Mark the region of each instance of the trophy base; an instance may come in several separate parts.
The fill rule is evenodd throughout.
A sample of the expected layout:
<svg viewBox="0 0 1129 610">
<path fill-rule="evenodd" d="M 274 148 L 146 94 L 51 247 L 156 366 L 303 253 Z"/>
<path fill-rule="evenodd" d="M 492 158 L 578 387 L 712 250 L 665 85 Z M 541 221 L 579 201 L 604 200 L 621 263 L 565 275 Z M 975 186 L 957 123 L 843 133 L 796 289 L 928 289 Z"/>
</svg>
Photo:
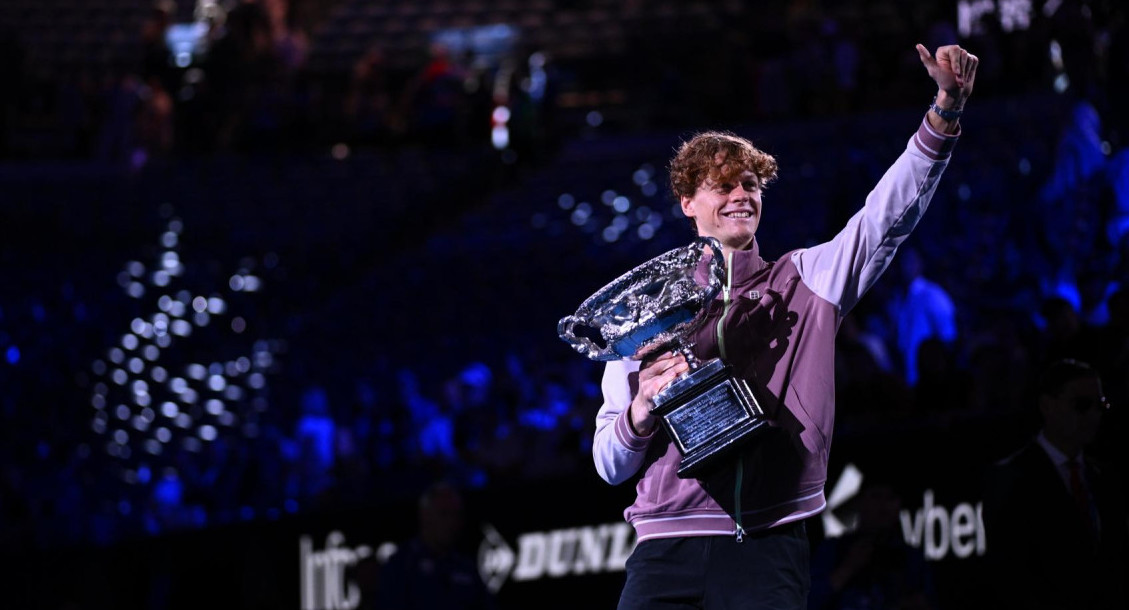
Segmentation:
<svg viewBox="0 0 1129 610">
<path fill-rule="evenodd" d="M 768 423 L 763 410 L 747 383 L 733 374 L 730 366 L 715 358 L 673 382 L 655 397 L 654 413 L 682 455 L 678 473 L 679 478 L 694 478 L 741 447 Z"/>
</svg>

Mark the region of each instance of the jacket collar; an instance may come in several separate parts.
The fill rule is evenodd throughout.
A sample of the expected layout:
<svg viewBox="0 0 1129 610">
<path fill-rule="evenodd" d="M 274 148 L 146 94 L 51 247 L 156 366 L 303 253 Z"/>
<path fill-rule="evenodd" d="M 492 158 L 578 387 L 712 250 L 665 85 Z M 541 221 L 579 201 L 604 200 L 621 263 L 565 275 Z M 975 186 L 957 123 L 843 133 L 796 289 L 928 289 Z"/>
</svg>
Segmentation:
<svg viewBox="0 0 1129 610">
<path fill-rule="evenodd" d="M 754 237 L 753 241 L 748 249 L 736 251 L 734 251 L 732 259 L 734 277 L 747 277 L 762 270 L 767 267 L 767 263 L 761 257 L 759 251 L 759 244 Z"/>
<path fill-rule="evenodd" d="M 746 278 L 766 268 L 767 264 L 760 256 L 758 243 L 755 238 L 748 249 L 733 252 L 732 261 L 733 268 L 732 273 L 732 278 Z M 703 260 L 699 264 L 695 272 L 695 278 L 698 283 L 704 285 L 707 281 L 707 263 Z M 722 298 L 720 294 L 715 298 Z"/>
</svg>

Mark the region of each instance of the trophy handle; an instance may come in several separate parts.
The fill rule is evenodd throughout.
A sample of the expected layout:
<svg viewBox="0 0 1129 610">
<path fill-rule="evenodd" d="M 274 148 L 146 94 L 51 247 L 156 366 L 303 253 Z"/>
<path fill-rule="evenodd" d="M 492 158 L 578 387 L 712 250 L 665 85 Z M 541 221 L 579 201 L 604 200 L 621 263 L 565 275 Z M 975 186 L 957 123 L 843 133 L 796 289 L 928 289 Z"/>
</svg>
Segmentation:
<svg viewBox="0 0 1129 610">
<path fill-rule="evenodd" d="M 567 342 L 577 347 L 578 351 L 588 354 L 595 354 L 607 349 L 608 345 L 598 329 L 586 323 L 584 319 L 575 315 L 568 315 L 560 320 L 558 326 L 558 335 Z"/>
</svg>

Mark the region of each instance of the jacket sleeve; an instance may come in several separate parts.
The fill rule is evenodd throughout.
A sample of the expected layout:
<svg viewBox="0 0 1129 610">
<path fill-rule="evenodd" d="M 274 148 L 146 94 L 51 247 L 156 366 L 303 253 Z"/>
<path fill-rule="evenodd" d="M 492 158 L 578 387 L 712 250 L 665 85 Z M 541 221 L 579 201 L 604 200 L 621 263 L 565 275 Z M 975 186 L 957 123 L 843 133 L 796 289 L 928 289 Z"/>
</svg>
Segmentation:
<svg viewBox="0 0 1129 610">
<path fill-rule="evenodd" d="M 639 362 L 627 360 L 609 362 L 606 366 L 602 381 L 603 404 L 598 412 L 592 452 L 596 468 L 601 478 L 614 486 L 632 477 L 640 468 L 644 460 L 647 448 L 655 432 L 647 436 L 638 436 L 629 424 L 628 419 L 635 390 L 629 377 L 639 370 Z"/>
<path fill-rule="evenodd" d="M 837 306 L 841 315 L 845 315 L 877 280 L 889 265 L 898 247 L 908 236 L 926 210 L 959 135 L 947 136 L 934 130 L 924 121 L 908 143 L 905 150 L 887 171 L 867 197 L 864 207 L 851 218 L 843 229 L 830 241 L 792 254 L 791 259 L 799 271 L 800 278 L 815 294 Z"/>
</svg>

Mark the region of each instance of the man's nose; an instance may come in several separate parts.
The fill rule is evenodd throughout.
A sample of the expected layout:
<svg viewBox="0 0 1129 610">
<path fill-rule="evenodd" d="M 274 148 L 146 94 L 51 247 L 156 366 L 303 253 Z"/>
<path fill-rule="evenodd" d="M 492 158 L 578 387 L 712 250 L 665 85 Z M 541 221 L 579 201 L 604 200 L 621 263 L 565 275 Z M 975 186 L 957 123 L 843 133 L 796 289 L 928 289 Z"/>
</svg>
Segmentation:
<svg viewBox="0 0 1129 610">
<path fill-rule="evenodd" d="M 746 190 L 743 186 L 739 185 L 730 190 L 730 200 L 746 200 L 751 199 L 752 191 Z"/>
</svg>

